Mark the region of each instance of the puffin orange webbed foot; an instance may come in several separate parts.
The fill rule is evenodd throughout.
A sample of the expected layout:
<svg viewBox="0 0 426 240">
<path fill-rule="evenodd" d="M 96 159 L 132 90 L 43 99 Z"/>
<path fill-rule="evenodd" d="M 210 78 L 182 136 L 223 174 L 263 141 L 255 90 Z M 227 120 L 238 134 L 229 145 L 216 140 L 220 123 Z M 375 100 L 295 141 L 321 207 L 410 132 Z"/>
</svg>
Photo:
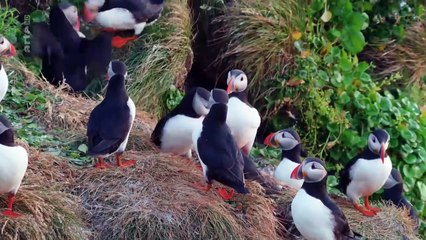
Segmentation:
<svg viewBox="0 0 426 240">
<path fill-rule="evenodd" d="M 125 38 L 118 36 L 114 36 L 112 39 L 112 46 L 116 48 L 120 48 L 124 46 L 127 42 L 131 41 L 137 38 L 137 36 L 134 36 Z"/>
<path fill-rule="evenodd" d="M 211 184 L 203 185 L 199 183 L 192 183 L 192 186 L 197 189 L 204 191 L 206 191 L 206 192 L 210 190 L 211 188 Z"/>
<path fill-rule="evenodd" d="M 372 217 L 376 215 L 376 213 L 375 212 L 364 208 L 360 205 L 358 204 L 354 204 L 354 207 L 365 216 Z"/>
<path fill-rule="evenodd" d="M 364 197 L 364 202 L 366 209 L 376 213 L 381 211 L 380 210 L 379 208 L 372 207 L 369 202 L 368 197 Z"/>
<path fill-rule="evenodd" d="M 13 211 L 14 210 L 8 209 L 2 212 L 2 214 L 6 216 L 14 218 L 21 217 L 22 215 Z"/>
<path fill-rule="evenodd" d="M 226 201 L 228 201 L 232 199 L 235 193 L 233 189 L 229 190 L 231 191 L 229 192 L 224 188 L 218 188 L 217 191 L 220 196 Z"/>
</svg>

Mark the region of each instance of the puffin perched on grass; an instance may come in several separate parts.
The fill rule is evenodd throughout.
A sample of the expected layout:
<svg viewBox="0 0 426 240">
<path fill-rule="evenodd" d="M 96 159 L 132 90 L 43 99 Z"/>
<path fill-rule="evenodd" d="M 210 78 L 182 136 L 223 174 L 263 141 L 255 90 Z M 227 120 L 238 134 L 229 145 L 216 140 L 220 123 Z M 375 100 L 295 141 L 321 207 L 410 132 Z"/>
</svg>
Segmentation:
<svg viewBox="0 0 426 240">
<path fill-rule="evenodd" d="M 249 192 L 245 186 L 244 169 L 244 159 L 242 154 L 235 142 L 226 123 L 226 119 L 228 107 L 223 103 L 218 103 L 213 105 L 208 114 L 203 121 L 202 126 L 195 130 L 192 135 L 194 146 L 201 163 L 204 177 L 208 186 L 201 186 L 194 184 L 195 187 L 206 191 L 210 190 L 213 179 L 236 190 L 239 193 L 245 194 Z M 230 200 L 234 194 L 233 190 L 229 194 L 225 189 L 221 188 L 217 191 L 223 199 Z"/>
<path fill-rule="evenodd" d="M 104 162 L 104 158 L 115 155 L 117 166 L 122 167 L 132 166 L 137 162 L 134 160 L 123 160 L 122 155 L 125 150 L 136 113 L 136 107 L 132 100 L 128 95 L 125 86 L 126 67 L 121 61 L 112 61 L 109 66 L 108 73 L 109 81 L 105 98 L 101 103 L 94 108 L 90 115 L 87 128 L 88 146 L 88 155 L 94 156 L 98 159 L 95 168 L 106 168 L 110 165 Z"/>
<path fill-rule="evenodd" d="M 228 83 L 227 91 L 229 95 L 228 110 L 228 114 L 226 118 L 226 122 L 229 127 L 237 145 L 241 149 L 243 154 L 247 156 L 250 152 L 256 137 L 258 127 L 260 126 L 261 119 L 257 110 L 253 107 L 252 107 L 248 101 L 248 90 L 247 92 L 248 80 L 246 75 L 242 70 L 235 69 L 228 72 L 227 85 Z"/>
<path fill-rule="evenodd" d="M 84 7 L 84 17 L 85 21 L 90 22 L 94 20 L 105 29 L 104 30 L 113 32 L 120 31 L 127 31 L 131 30 L 131 36 L 129 37 L 114 36 L 112 43 L 114 47 L 119 48 L 123 46 L 129 41 L 136 39 L 142 32 L 145 26 L 153 24 L 161 15 L 162 9 L 163 11 L 164 0 L 86 0 Z"/>
<path fill-rule="evenodd" d="M 368 138 L 367 148 L 348 163 L 341 172 L 339 185 L 340 191 L 346 194 L 353 203 L 356 209 L 366 216 L 374 216 L 380 209 L 372 207 L 367 198 L 380 189 L 384 185 L 390 174 L 392 169 L 392 163 L 386 152 L 389 144 L 390 136 L 384 129 L 377 129 L 370 134 Z M 364 197 L 364 209 L 359 203 L 359 198 Z"/>
<path fill-rule="evenodd" d="M 22 147 L 15 144 L 14 137 L 14 132 L 12 127 L 9 121 L 5 117 L 0 115 L 0 194 L 8 194 L 8 204 L 6 209 L 2 213 L 3 215 L 11 217 L 18 217 L 21 215 L 13 211 L 13 205 L 15 198 L 15 196 L 21 184 L 23 178 L 26 172 L 27 167 L 28 163 L 28 154 L 26 150 Z"/>
<path fill-rule="evenodd" d="M 289 186 L 296 189 L 300 189 L 303 183 L 303 179 L 294 179 L 290 178 L 291 171 L 301 163 L 301 154 L 306 158 L 306 153 L 302 147 L 300 138 L 296 131 L 292 129 L 285 129 L 269 134 L 265 139 L 264 144 L 269 146 L 278 147 L 282 148 L 282 159 L 281 161 L 275 170 L 274 177 Z"/>
<path fill-rule="evenodd" d="M 228 95 L 224 90 L 218 89 L 214 89 L 210 92 L 200 86 L 192 89 L 187 93 L 179 104 L 169 113 L 162 118 L 157 124 L 151 135 L 151 141 L 155 144 L 160 147 L 162 152 L 167 152 L 186 156 L 187 158 L 191 158 L 193 145 L 192 136 L 193 131 L 201 127 L 203 119 L 208 113 L 212 104 L 217 102 L 228 103 Z"/>
<path fill-rule="evenodd" d="M 406 199 L 403 193 L 403 179 L 400 173 L 397 169 L 393 168 L 390 174 L 383 187 L 384 189 L 383 196 L 384 194 L 384 200 L 393 202 L 392 203 L 396 206 L 400 208 L 405 208 L 409 210 L 409 215 L 415 223 L 415 230 L 417 231 L 419 227 L 420 222 L 415 209 L 411 203 Z"/>
<path fill-rule="evenodd" d="M 291 204 L 291 213 L 296 227 L 304 238 L 308 240 L 332 240 L 355 239 L 361 239 L 360 235 L 351 231 L 350 227 L 345 216 L 341 210 L 328 194 L 327 189 L 327 172 L 324 164 L 320 159 L 314 158 L 306 158 L 303 162 L 294 169 L 291 174 L 291 178 L 296 179 L 305 180 L 300 190 L 298 191 Z"/>
<path fill-rule="evenodd" d="M 12 57 L 16 55 L 16 51 L 14 45 L 9 42 L 4 36 L 0 35 L 0 57 Z M 0 60 L 0 102 L 2 101 L 6 94 L 8 89 L 8 77 L 3 65 L 2 64 Z"/>
</svg>

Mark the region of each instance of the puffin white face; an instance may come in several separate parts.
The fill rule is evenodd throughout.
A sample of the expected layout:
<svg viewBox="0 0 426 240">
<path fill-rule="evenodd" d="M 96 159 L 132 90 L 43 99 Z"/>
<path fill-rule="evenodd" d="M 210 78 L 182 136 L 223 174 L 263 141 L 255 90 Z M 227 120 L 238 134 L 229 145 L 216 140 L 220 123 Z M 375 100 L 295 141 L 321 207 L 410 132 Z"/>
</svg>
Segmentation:
<svg viewBox="0 0 426 240">
<path fill-rule="evenodd" d="M 89 22 L 93 21 L 96 17 L 98 13 L 100 7 L 101 7 L 105 4 L 105 0 L 87 0 L 84 5 L 84 20 L 88 22 Z"/>
<path fill-rule="evenodd" d="M 205 91 L 197 91 L 194 96 L 192 104 L 192 106 L 194 110 L 198 115 L 205 116 L 209 113 L 210 108 L 209 101 L 210 95 L 208 91 L 206 95 L 204 92 Z"/>
<path fill-rule="evenodd" d="M 265 145 L 277 147 L 280 146 L 282 149 L 287 151 L 292 149 L 296 147 L 296 146 L 301 143 L 289 132 L 285 130 L 282 130 L 277 132 L 269 134 L 266 138 L 264 142 Z"/>
<path fill-rule="evenodd" d="M 228 94 L 234 92 L 240 92 L 244 91 L 247 87 L 248 83 L 248 80 L 246 75 L 243 71 L 239 70 L 232 70 L 228 72 L 227 85 L 228 85 L 227 90 Z"/>
<path fill-rule="evenodd" d="M 327 172 L 323 164 L 320 162 L 321 160 L 314 158 L 308 158 L 295 168 L 291 174 L 291 178 L 294 179 L 304 179 L 304 181 L 310 183 L 319 182 L 324 179 L 327 175 Z"/>
<path fill-rule="evenodd" d="M 16 50 L 14 46 L 4 37 L 0 35 L 0 55 L 7 57 L 12 57 L 16 55 Z"/>
<path fill-rule="evenodd" d="M 386 131 L 382 130 L 377 130 L 375 131 L 369 135 L 368 140 L 368 147 L 372 152 L 377 154 L 381 156 L 382 162 L 384 162 L 385 154 L 388 147 L 390 138 L 388 133 Z"/>
<path fill-rule="evenodd" d="M 222 103 L 227 104 L 229 99 L 228 94 L 225 90 L 217 88 L 215 88 L 210 91 L 209 103 L 208 106 L 209 110 L 214 104 L 218 103 Z"/>
<path fill-rule="evenodd" d="M 127 69 L 126 65 L 123 62 L 115 60 L 109 63 L 107 72 L 106 76 L 106 80 L 108 80 L 109 81 L 113 76 L 117 74 L 122 74 L 126 80 L 127 76 Z M 115 68 L 115 72 L 114 70 Z"/>
<path fill-rule="evenodd" d="M 4 133 L 6 131 L 10 129 L 1 122 L 0 123 L 0 135 Z"/>
</svg>

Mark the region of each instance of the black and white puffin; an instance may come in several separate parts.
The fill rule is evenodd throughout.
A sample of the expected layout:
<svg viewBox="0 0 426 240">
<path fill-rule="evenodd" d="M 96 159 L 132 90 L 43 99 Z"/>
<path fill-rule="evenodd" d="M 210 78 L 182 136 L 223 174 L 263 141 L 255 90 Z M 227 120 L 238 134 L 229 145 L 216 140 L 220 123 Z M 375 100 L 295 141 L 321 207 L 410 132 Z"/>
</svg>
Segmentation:
<svg viewBox="0 0 426 240">
<path fill-rule="evenodd" d="M 16 55 L 16 50 L 13 44 L 10 43 L 8 39 L 7 39 L 3 36 L 0 35 L 0 56 L 3 57 L 12 57 Z M 8 89 L 8 77 L 3 65 L 0 60 L 0 102 L 2 101 L 6 94 Z"/>
<path fill-rule="evenodd" d="M 366 216 L 374 216 L 380 209 L 372 207 L 369 203 L 368 198 L 370 196 L 381 188 L 385 183 L 392 170 L 392 163 L 386 152 L 387 148 L 388 148 L 390 136 L 385 130 L 379 129 L 371 133 L 368 138 L 367 148 L 348 163 L 341 172 L 339 186 L 340 190 L 350 198 L 356 209 Z M 359 198 L 364 197 L 364 209 L 359 203 Z"/>
<path fill-rule="evenodd" d="M 300 164 L 302 155 L 306 158 L 306 153 L 302 147 L 301 141 L 299 136 L 295 130 L 291 129 L 285 129 L 269 134 L 265 139 L 264 144 L 269 146 L 278 147 L 282 148 L 282 159 L 277 167 L 274 172 L 274 177 L 286 185 L 296 189 L 300 189 L 303 183 L 303 179 L 294 179 L 290 178 L 291 171 Z"/>
<path fill-rule="evenodd" d="M 84 7 L 84 17 L 85 21 L 90 22 L 94 20 L 100 25 L 108 31 L 121 31 L 132 30 L 132 35 L 129 37 L 114 36 L 112 44 L 115 47 L 119 48 L 123 46 L 129 41 L 136 39 L 138 35 L 140 35 L 145 27 L 154 23 L 161 15 L 162 9 L 163 11 L 164 0 L 86 0 Z"/>
<path fill-rule="evenodd" d="M 417 231 L 419 227 L 420 222 L 415 209 L 411 203 L 406 199 L 403 193 L 403 179 L 400 173 L 397 169 L 393 168 L 390 174 L 383 187 L 384 189 L 383 197 L 385 201 L 390 201 L 396 206 L 400 208 L 405 208 L 409 210 L 409 215 L 415 223 L 415 230 Z"/>
<path fill-rule="evenodd" d="M 79 92 L 84 90 L 89 83 L 89 77 L 98 76 L 105 73 L 109 62 L 111 61 L 112 48 L 111 44 L 112 34 L 108 33 L 102 33 L 90 40 L 80 36 L 73 27 L 71 21 L 75 18 L 73 8 L 69 7 L 63 9 L 59 6 L 52 6 L 49 15 L 49 24 L 45 23 L 35 23 L 31 25 L 31 31 L 32 35 L 31 42 L 31 56 L 42 58 L 42 74 L 49 82 L 55 85 L 59 85 L 63 82 L 69 84 L 73 91 Z"/>
<path fill-rule="evenodd" d="M 303 237 L 308 240 L 332 240 L 355 239 L 361 239 L 359 234 L 354 233 L 351 229 L 344 214 L 334 201 L 329 197 L 327 190 L 327 173 L 325 165 L 320 159 L 308 157 L 302 163 L 293 170 L 291 174 L 291 178 L 298 179 L 303 179 L 304 183 L 295 196 L 291 204 L 291 212 L 294 223 L 296 227 Z"/>
<path fill-rule="evenodd" d="M 96 168 L 105 168 L 110 166 L 104 162 L 104 158 L 114 154 L 117 162 L 117 166 L 122 167 L 132 166 L 137 162 L 134 160 L 123 160 L 122 155 L 125 150 L 136 113 L 136 107 L 132 100 L 128 95 L 125 85 L 125 72 L 114 72 L 114 70 L 121 69 L 126 69 L 121 61 L 112 61 L 109 68 L 108 73 L 110 77 L 105 98 L 101 103 L 94 108 L 90 115 L 87 128 L 88 146 L 88 155 L 95 156 L 98 160 L 96 164 Z"/>
<path fill-rule="evenodd" d="M 192 137 L 193 131 L 201 127 L 203 119 L 207 115 L 212 104 L 217 101 L 220 102 L 227 103 L 228 99 L 227 93 L 223 90 L 219 89 L 215 89 L 210 92 L 203 88 L 197 87 L 190 90 L 176 107 L 159 121 L 151 135 L 151 141 L 158 146 L 159 146 L 162 152 L 167 152 L 185 156 L 191 159 L 193 146 Z"/>
<path fill-rule="evenodd" d="M 201 186 L 194 184 L 196 187 L 206 191 L 210 190 L 213 179 L 236 190 L 239 193 L 245 194 L 249 192 L 245 186 L 244 169 L 244 159 L 242 154 L 235 142 L 226 123 L 227 109 L 227 105 L 223 103 L 217 103 L 212 106 L 209 113 L 202 122 L 202 126 L 195 130 L 192 135 L 194 146 L 201 163 L 204 177 L 207 184 L 206 186 Z M 219 188 L 218 192 L 224 200 L 228 200 L 232 198 L 234 194 L 233 189 L 230 194 L 223 188 Z"/>
<path fill-rule="evenodd" d="M 260 125 L 261 119 L 257 110 L 253 107 L 252 107 L 248 101 L 248 90 L 247 92 L 248 80 L 246 74 L 240 70 L 235 69 L 228 72 L 227 85 L 228 83 L 227 91 L 229 95 L 227 123 L 229 127 L 237 145 L 242 151 L 244 155 L 249 155 L 251 149 L 255 140 L 257 130 Z"/>
<path fill-rule="evenodd" d="M 67 1 L 64 1 L 58 4 L 58 5 L 64 13 L 64 14 L 74 29 L 78 34 L 81 37 L 85 37 L 85 35 L 84 34 L 80 32 L 80 20 L 77 7 L 71 4 Z"/>
<path fill-rule="evenodd" d="M 21 183 L 26 171 L 28 164 L 28 154 L 25 148 L 15 144 L 14 137 L 14 132 L 12 127 L 9 121 L 5 117 L 0 115 L 0 194 L 8 194 L 8 202 L 7 209 L 2 212 L 3 215 L 11 217 L 18 217 L 21 215 L 13 211 L 13 205 L 16 193 L 20 187 Z"/>
</svg>

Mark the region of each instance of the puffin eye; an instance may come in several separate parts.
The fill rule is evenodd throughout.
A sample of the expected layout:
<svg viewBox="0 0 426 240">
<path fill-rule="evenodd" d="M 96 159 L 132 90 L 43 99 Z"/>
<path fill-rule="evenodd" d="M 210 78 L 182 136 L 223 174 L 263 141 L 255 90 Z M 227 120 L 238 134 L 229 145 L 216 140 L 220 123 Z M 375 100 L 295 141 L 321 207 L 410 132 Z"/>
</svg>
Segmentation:
<svg viewBox="0 0 426 240">
<path fill-rule="evenodd" d="M 311 167 L 311 169 L 316 169 L 316 168 L 315 164 L 312 164 Z"/>
<path fill-rule="evenodd" d="M 0 41 L 1 46 L 3 43 L 4 45 L 4 41 L 3 37 Z"/>
<path fill-rule="evenodd" d="M 373 143 L 376 143 L 376 139 L 377 138 L 373 137 Z"/>
<path fill-rule="evenodd" d="M 243 81 L 243 77 L 241 75 L 240 80 L 241 81 Z"/>
</svg>

